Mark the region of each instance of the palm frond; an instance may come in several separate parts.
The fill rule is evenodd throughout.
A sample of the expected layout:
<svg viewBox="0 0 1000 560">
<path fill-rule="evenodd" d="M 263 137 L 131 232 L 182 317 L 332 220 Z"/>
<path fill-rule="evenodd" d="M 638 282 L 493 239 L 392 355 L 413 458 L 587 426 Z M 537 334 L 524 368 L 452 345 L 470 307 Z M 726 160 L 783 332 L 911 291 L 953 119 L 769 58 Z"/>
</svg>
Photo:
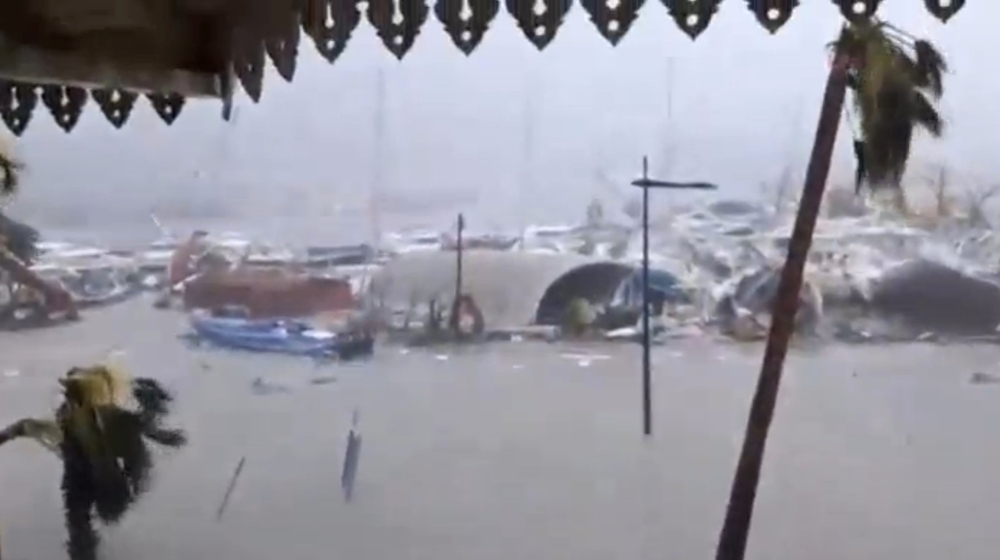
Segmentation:
<svg viewBox="0 0 1000 560">
<path fill-rule="evenodd" d="M 948 70 L 948 66 L 944 57 L 932 44 L 925 40 L 916 40 L 913 45 L 916 57 L 914 79 L 918 86 L 929 89 L 937 99 L 943 95 L 943 76 Z"/>
<path fill-rule="evenodd" d="M 61 380 L 64 390 L 64 399 L 57 412 L 57 418 L 63 435 L 62 448 L 64 467 L 63 494 L 69 538 L 67 549 L 72 560 L 91 560 L 96 553 L 97 535 L 92 526 L 93 514 L 106 524 L 117 523 L 149 486 L 154 460 L 148 441 L 168 447 L 179 447 L 187 443 L 184 431 L 162 427 L 173 398 L 157 381 L 146 378 L 131 379 L 105 365 L 88 368 L 74 368 Z M 130 398 L 134 401 L 134 409 L 125 405 Z"/>
<path fill-rule="evenodd" d="M 908 159 L 914 126 L 924 128 L 934 136 L 940 136 L 944 128 L 943 120 L 931 100 L 938 99 L 943 91 L 943 74 L 948 70 L 944 58 L 928 41 L 917 39 L 885 22 L 875 21 L 855 24 L 844 28 L 833 46 L 850 56 L 852 65 L 854 100 L 860 114 L 860 123 L 865 142 L 869 185 L 873 188 L 888 186 L 898 187 Z"/>
<path fill-rule="evenodd" d="M 24 167 L 23 163 L 16 159 L 12 154 L 7 146 L 0 145 L 0 178 L 0 196 L 8 196 L 16 193 L 19 184 L 20 174 Z"/>
<path fill-rule="evenodd" d="M 913 92 L 910 102 L 910 106 L 908 112 L 912 117 L 913 123 L 923 128 L 934 137 L 941 137 L 944 131 L 944 122 L 941 116 L 930 100 L 924 94 L 917 92 Z"/>
<path fill-rule="evenodd" d="M 13 219 L 0 211 L 0 243 L 24 263 L 30 265 L 35 259 L 38 253 L 37 244 L 40 239 L 40 234 L 34 227 Z"/>
<path fill-rule="evenodd" d="M 59 447 L 62 441 L 62 433 L 57 424 L 54 420 L 46 420 L 31 418 L 25 418 L 11 424 L 0 432 L 0 445 L 16 439 L 23 438 L 31 439 L 58 455 L 60 452 Z"/>
</svg>

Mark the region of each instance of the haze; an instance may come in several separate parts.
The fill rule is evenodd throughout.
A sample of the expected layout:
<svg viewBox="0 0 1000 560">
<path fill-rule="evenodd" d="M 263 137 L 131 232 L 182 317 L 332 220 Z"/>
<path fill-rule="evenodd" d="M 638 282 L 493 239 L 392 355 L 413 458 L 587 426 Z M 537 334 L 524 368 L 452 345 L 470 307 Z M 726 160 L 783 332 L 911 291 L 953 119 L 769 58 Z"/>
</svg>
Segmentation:
<svg viewBox="0 0 1000 560">
<path fill-rule="evenodd" d="M 774 182 L 789 165 L 800 173 L 808 155 L 827 69 L 826 43 L 834 37 L 840 20 L 831 1 L 805 1 L 781 32 L 770 37 L 741 1 L 724 2 L 708 31 L 694 43 L 678 30 L 660 2 L 649 0 L 627 37 L 614 49 L 597 33 L 582 7 L 575 4 L 552 45 L 538 53 L 503 10 L 478 50 L 468 59 L 455 48 L 431 12 L 413 50 L 399 63 L 383 47 L 366 21 L 362 21 L 344 55 L 332 66 L 319 57 L 309 39 L 304 37 L 295 82 L 287 85 L 269 68 L 262 101 L 254 106 L 241 92 L 234 122 L 223 123 L 219 101 L 189 102 L 175 126 L 165 127 L 142 99 L 125 129 L 115 131 L 91 101 L 73 135 L 61 132 L 41 104 L 17 149 L 30 168 L 15 210 L 39 220 L 82 212 L 110 223 L 148 223 L 147 212 L 187 200 L 249 218 L 330 220 L 363 214 L 374 181 L 376 84 L 380 68 L 386 79 L 385 140 L 382 150 L 382 204 L 394 211 L 463 210 L 490 224 L 514 225 L 525 220 L 571 219 L 580 216 L 587 201 L 597 196 L 613 204 L 632 193 L 608 183 L 624 184 L 639 171 L 640 156 L 650 154 L 656 174 L 718 182 L 732 196 L 756 196 L 761 182 Z M 995 153 L 1000 142 L 1000 81 L 971 69 L 987 65 L 1000 5 L 974 1 L 945 26 L 933 19 L 919 0 L 887 0 L 879 13 L 911 33 L 928 36 L 947 54 L 952 67 L 942 108 L 950 124 L 945 141 L 916 140 L 912 172 L 915 178 L 944 163 L 969 181 L 989 181 L 1000 176 Z M 847 130 L 839 136 L 834 181 L 846 181 L 852 171 Z"/>
</svg>

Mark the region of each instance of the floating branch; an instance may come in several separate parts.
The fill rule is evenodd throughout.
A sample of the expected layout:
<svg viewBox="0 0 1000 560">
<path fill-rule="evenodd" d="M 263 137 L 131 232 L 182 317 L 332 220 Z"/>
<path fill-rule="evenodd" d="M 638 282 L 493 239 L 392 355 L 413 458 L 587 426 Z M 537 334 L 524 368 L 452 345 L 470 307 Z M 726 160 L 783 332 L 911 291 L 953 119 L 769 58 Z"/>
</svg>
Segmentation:
<svg viewBox="0 0 1000 560">
<path fill-rule="evenodd" d="M 461 0 L 438 0 L 435 6 L 435 15 L 442 24 L 456 46 L 466 55 L 470 55 L 481 42 L 490 24 L 499 12 L 499 0 L 466 0 L 465 6 Z"/>
<path fill-rule="evenodd" d="M 773 34 L 785 24 L 790 18 L 794 9 L 799 6 L 798 0 L 747 0 L 748 7 L 754 13 L 757 20 L 763 27 Z"/>
<path fill-rule="evenodd" d="M 216 513 L 216 521 L 221 521 L 224 515 L 233 492 L 234 492 L 240 476 L 243 470 L 246 460 L 245 456 L 240 458 L 240 460 L 235 468 L 225 492 Z"/>
</svg>

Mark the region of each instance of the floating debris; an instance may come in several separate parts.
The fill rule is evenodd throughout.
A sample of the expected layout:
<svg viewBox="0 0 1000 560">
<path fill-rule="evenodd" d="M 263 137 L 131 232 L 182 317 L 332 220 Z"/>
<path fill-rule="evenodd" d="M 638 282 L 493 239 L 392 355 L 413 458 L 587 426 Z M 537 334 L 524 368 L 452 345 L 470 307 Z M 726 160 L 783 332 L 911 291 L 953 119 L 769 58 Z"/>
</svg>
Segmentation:
<svg viewBox="0 0 1000 560">
<path fill-rule="evenodd" d="M 996 384 L 1000 383 L 1000 375 L 990 374 L 983 372 L 974 372 L 970 377 L 969 382 L 972 384 L 982 385 L 983 384 Z"/>
<path fill-rule="evenodd" d="M 265 381 L 263 378 L 257 376 L 251 384 L 252 392 L 257 395 L 266 395 L 286 393 L 291 392 L 291 388 L 287 387 L 287 386 Z"/>
<path fill-rule="evenodd" d="M 243 470 L 247 458 L 244 455 L 239 461 L 232 475 L 226 491 L 218 508 L 216 516 L 216 520 L 217 522 L 221 521 L 228 506 L 231 496 L 235 489 L 239 478 Z"/>
<path fill-rule="evenodd" d="M 352 427 L 349 431 L 341 480 L 345 501 L 351 501 L 353 494 L 359 459 L 362 441 L 362 437 L 358 428 L 359 416 L 359 412 L 355 409 L 352 419 Z"/>
</svg>

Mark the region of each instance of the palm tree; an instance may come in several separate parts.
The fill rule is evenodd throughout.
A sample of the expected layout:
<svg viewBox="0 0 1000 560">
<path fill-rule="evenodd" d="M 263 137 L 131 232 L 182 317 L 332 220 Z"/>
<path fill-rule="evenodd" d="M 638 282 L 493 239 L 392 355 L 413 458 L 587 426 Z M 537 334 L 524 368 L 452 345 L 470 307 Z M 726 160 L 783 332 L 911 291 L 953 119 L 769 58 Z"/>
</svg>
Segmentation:
<svg viewBox="0 0 1000 560">
<path fill-rule="evenodd" d="M 45 281 L 32 271 L 29 267 L 37 255 L 37 244 L 40 236 L 36 229 L 28 225 L 10 218 L 0 211 L 0 272 L 6 273 L 9 288 L 13 284 L 29 287 L 44 296 L 46 305 L 50 310 L 64 311 L 69 319 L 77 318 L 77 311 L 71 295 L 60 287 Z M 0 142 L 0 204 L 17 192 L 23 164 L 12 155 L 9 144 Z"/>
<path fill-rule="evenodd" d="M 95 560 L 98 536 L 93 526 L 93 515 L 106 524 L 115 524 L 148 488 L 154 460 L 148 442 L 171 448 L 182 447 L 186 442 L 184 431 L 163 427 L 162 422 L 168 414 L 172 396 L 155 380 L 144 378 L 129 379 L 105 365 L 86 368 L 73 368 L 60 380 L 63 390 L 62 401 L 51 418 L 19 420 L 0 432 L 0 445 L 17 438 L 33 438 L 61 458 L 63 465 L 62 487 L 65 521 L 68 534 L 67 549 L 70 560 Z M 133 408 L 126 407 L 124 403 L 129 396 L 137 405 Z"/>
<path fill-rule="evenodd" d="M 918 124 L 940 134 L 941 121 L 926 95 L 936 98 L 942 92 L 941 79 L 945 66 L 942 56 L 925 41 L 916 41 L 882 21 L 847 25 L 833 44 L 834 56 L 825 90 L 812 151 L 806 173 L 805 182 L 772 315 L 772 322 L 738 460 L 716 553 L 716 560 L 744 560 L 769 430 L 772 422 L 789 342 L 793 334 L 804 270 L 825 188 L 850 74 L 854 74 L 857 80 L 863 127 L 872 157 L 871 185 L 889 185 L 899 191 L 900 181 L 909 151 L 913 128 Z M 912 45 L 913 56 L 906 54 Z"/>
<path fill-rule="evenodd" d="M 914 129 L 921 128 L 937 138 L 942 135 L 944 124 L 935 105 L 943 93 L 943 75 L 948 69 L 942 54 L 927 40 L 917 39 L 884 21 L 875 20 L 845 27 L 831 48 L 846 55 L 852 62 L 847 84 L 854 92 L 854 102 L 860 116 L 860 127 L 864 142 L 863 159 L 866 183 L 873 190 L 885 188 L 899 190 L 910 151 Z"/>
<path fill-rule="evenodd" d="M 3 245 L 22 261 L 29 265 L 35 255 L 37 242 L 39 237 L 37 230 L 27 225 L 11 219 L 0 210 L 0 237 L 4 241 Z M 24 165 L 12 155 L 8 144 L 0 143 L 0 202 L 16 194 L 19 185 L 20 175 Z"/>
</svg>

